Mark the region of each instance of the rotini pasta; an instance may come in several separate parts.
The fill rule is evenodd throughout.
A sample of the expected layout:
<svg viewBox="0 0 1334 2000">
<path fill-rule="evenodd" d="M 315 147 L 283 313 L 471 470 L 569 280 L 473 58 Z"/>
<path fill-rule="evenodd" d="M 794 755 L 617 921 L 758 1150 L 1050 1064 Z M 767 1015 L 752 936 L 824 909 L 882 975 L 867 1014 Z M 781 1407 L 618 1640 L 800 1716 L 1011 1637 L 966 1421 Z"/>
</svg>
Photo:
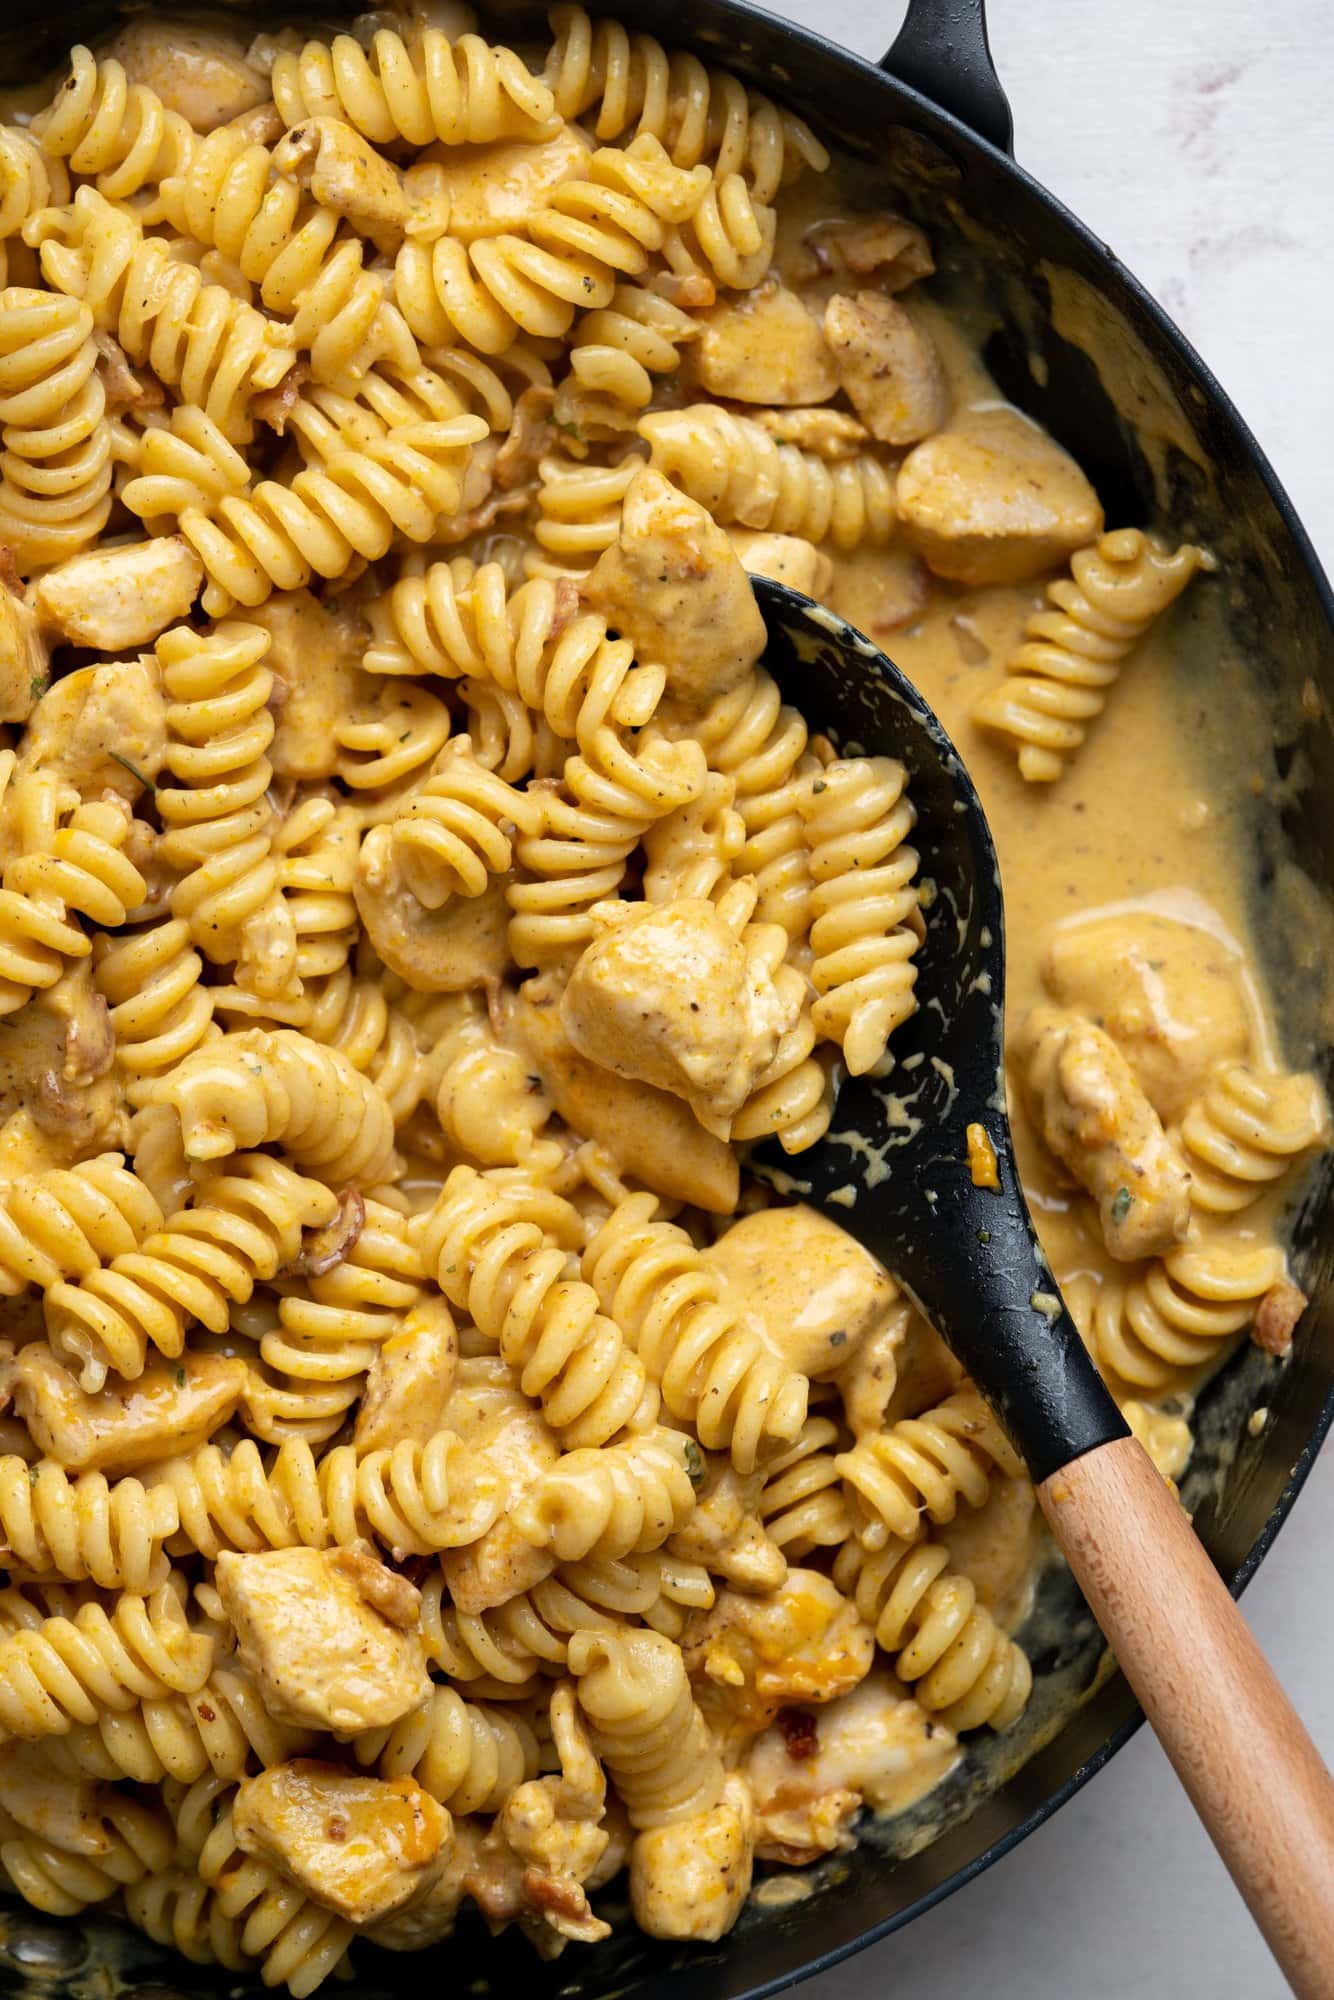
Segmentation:
<svg viewBox="0 0 1334 2000">
<path fill-rule="evenodd" d="M 569 1643 L 568 1663 L 597 1754 L 607 1766 L 635 1829 L 659 1827 L 704 1811 L 715 1802 L 723 1786 L 722 1762 L 691 1691 L 679 1647 L 659 1633 L 620 1630 L 612 1633 L 576 1632 Z"/>
<path fill-rule="evenodd" d="M 560 1562 L 578 1562 L 590 1557 L 612 1560 L 657 1548 L 677 1530 L 694 1507 L 695 1495 L 691 1471 L 691 1441 L 678 1432 L 659 1428 L 602 1449 L 568 1452 L 520 1502 L 512 1517 L 519 1533 L 537 1546 L 549 1548 Z"/>
<path fill-rule="evenodd" d="M 351 35 L 336 36 L 330 45 L 308 40 L 299 51 L 281 51 L 274 62 L 271 78 L 275 102 L 288 127 L 315 116 L 340 116 L 379 146 L 403 139 L 415 146 L 479 144 L 505 139 L 541 139 L 553 129 L 555 108 L 549 87 L 530 73 L 516 54 L 468 32 L 453 40 L 440 29 L 427 27 L 409 40 L 387 27 L 376 31 L 368 50 Z"/>
<path fill-rule="evenodd" d="M 1201 1099 L 1189 1107 L 1181 1123 L 1180 1140 L 1191 1174 L 1190 1197 L 1192 1206 L 1208 1215 L 1235 1214 L 1246 1208 L 1288 1171 L 1295 1159 L 1328 1138 L 1328 1113 L 1318 1084 L 1311 1075 L 1270 1075 L 1239 1062 L 1220 1070 Z"/>
<path fill-rule="evenodd" d="M 962 1391 L 918 1417 L 905 1418 L 880 1433 L 861 1438 L 853 1448 L 837 1456 L 836 1467 L 865 1509 L 859 1538 L 867 1548 L 884 1547 L 892 1536 L 905 1543 L 914 1541 L 922 1530 L 923 1515 L 938 1526 L 953 1520 L 960 1497 L 976 1509 L 988 1497 L 993 1470 L 1014 1478 L 1022 1474 L 1022 1463 L 992 1415 L 975 1391 Z"/>
<path fill-rule="evenodd" d="M 55 1169 L 0 1184 L 0 1295 L 13 1296 L 30 1284 L 46 1292 L 62 1280 L 87 1275 L 122 1252 L 137 1248 L 143 1239 L 161 1226 L 162 1212 L 148 1189 L 124 1165 L 123 1156 L 108 1152 L 69 1169 Z"/>
<path fill-rule="evenodd" d="M 90 956 L 93 940 L 75 919 L 82 918 L 106 927 L 119 927 L 146 896 L 146 880 L 124 850 L 131 831 L 130 815 L 118 798 L 70 805 L 68 795 L 51 789 L 40 775 L 31 781 L 35 810 L 28 814 L 26 797 L 18 810 L 28 822 L 24 849 L 6 863 L 0 882 L 0 1016 L 11 1014 L 27 1003 L 33 992 L 54 988 L 69 964 Z M 29 786 L 19 779 L 16 791 L 27 793 Z"/>
<path fill-rule="evenodd" d="M 157 191 L 162 179 L 189 171 L 196 136 L 181 112 L 168 109 L 150 87 L 130 80 L 122 64 L 112 58 L 98 62 L 89 49 L 79 44 L 71 52 L 71 69 L 49 105 L 33 116 L 29 130 L 47 156 L 68 161 L 70 170 L 83 177 L 93 177 L 97 190 L 111 202 L 133 202 L 137 214 L 146 224 L 161 221 L 163 212 Z"/>
<path fill-rule="evenodd" d="M 85 303 L 45 291 L 12 287 L 0 293 L 0 535 L 25 573 L 79 553 L 97 539 L 110 514 L 113 452 L 104 388 L 97 371 L 92 312 Z"/>
<path fill-rule="evenodd" d="M 19 1630 L 0 1641 L 0 1729 L 27 1742 L 67 1733 L 74 1724 L 93 1724 L 105 1713 L 128 1710 L 138 1702 L 172 1693 L 191 1693 L 204 1684 L 213 1662 L 213 1641 L 189 1630 L 174 1591 L 163 1587 L 150 1598 L 123 1593 L 110 1614 L 97 1604 L 86 1604 L 71 1617 L 50 1617 L 33 1630 Z"/>
<path fill-rule="evenodd" d="M 1270 1242 L 1220 1237 L 1183 1245 L 1127 1281 L 1104 1284 L 1086 1314 L 1087 1336 L 1101 1365 L 1135 1388 L 1159 1393 L 1183 1376 L 1216 1360 L 1221 1345 L 1252 1321 L 1261 1298 L 1284 1276 L 1285 1260 L 1282 1251 Z"/>
<path fill-rule="evenodd" d="M 0 1457 L 0 1525 L 6 1556 L 12 1567 L 94 1583 L 103 1588 L 144 1593 L 163 1584 L 167 1565 L 161 1558 L 162 1547 L 177 1528 L 176 1508 L 169 1493 L 147 1490 L 137 1479 L 123 1478 L 110 1485 L 100 1472 L 85 1472 L 74 1479 L 59 1465 L 45 1460 L 31 1467 L 22 1458 Z"/>
<path fill-rule="evenodd" d="M 359 1736 L 353 1746 L 358 1763 L 374 1767 L 384 1779 L 411 1776 L 441 1804 L 457 1814 L 497 1812 L 517 1786 L 537 1776 L 540 1745 L 525 1718 L 464 1700 L 454 1689 L 436 1688 L 427 1704 L 390 1729 Z"/>
</svg>

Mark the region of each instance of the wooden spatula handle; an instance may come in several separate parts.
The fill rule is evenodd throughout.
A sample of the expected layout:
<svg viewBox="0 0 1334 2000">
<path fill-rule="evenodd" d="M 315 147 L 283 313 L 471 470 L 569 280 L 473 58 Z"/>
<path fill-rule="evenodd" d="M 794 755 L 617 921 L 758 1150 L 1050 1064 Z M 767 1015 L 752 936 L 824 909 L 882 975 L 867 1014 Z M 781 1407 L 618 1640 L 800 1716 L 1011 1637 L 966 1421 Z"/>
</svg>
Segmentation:
<svg viewBox="0 0 1334 2000">
<path fill-rule="evenodd" d="M 1334 1993 L 1334 1781 L 1176 1500 L 1137 1441 L 1125 1437 L 1090 1451 L 1047 1479 L 1037 1490 L 1045 1516 L 1128 1680 L 1291 1986 L 1305 2000 L 1329 2000 Z"/>
</svg>

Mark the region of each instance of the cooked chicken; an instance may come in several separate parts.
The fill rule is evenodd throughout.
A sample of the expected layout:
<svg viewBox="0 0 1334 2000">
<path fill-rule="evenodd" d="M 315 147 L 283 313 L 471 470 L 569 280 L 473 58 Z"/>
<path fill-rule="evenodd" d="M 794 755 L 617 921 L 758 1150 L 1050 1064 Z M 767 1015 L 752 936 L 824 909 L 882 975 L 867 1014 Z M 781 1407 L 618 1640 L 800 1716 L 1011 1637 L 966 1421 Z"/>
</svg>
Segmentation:
<svg viewBox="0 0 1334 2000">
<path fill-rule="evenodd" d="M 556 187 L 584 172 L 592 149 L 577 126 L 566 125 L 551 139 L 540 142 L 503 141 L 480 146 L 430 148 L 419 158 L 434 167 L 434 181 L 448 202 L 449 236 L 464 243 L 519 229 Z"/>
<path fill-rule="evenodd" d="M 888 1316 L 898 1297 L 898 1286 L 877 1260 L 837 1224 L 804 1204 L 763 1209 L 741 1219 L 702 1255 L 722 1281 L 726 1295 L 746 1324 L 786 1364 L 815 1380 L 835 1374 L 849 1362 L 863 1340 Z"/>
<path fill-rule="evenodd" d="M 300 782 L 320 782 L 332 776 L 339 751 L 334 726 L 354 708 L 361 682 L 360 663 L 366 647 L 366 631 L 357 618 L 338 599 L 318 600 L 307 590 L 275 593 L 246 617 L 272 633 L 272 643 L 263 663 L 276 679 L 271 705 L 277 725 L 268 754 L 276 776 Z"/>
<path fill-rule="evenodd" d="M 748 574 L 767 576 L 818 600 L 827 591 L 833 575 L 832 559 L 810 542 L 795 536 L 732 527 L 727 530 L 730 541 Z"/>
<path fill-rule="evenodd" d="M 1074 460 L 1043 432 L 1013 409 L 992 409 L 966 413 L 956 428 L 931 437 L 911 451 L 898 472 L 897 502 L 906 538 L 938 576 L 969 585 L 1021 583 L 1057 566 L 1101 533 L 1105 521 L 1098 496 Z"/>
<path fill-rule="evenodd" d="M 360 1453 L 390 1448 L 406 1440 L 426 1444 L 444 1425 L 444 1412 L 453 1386 L 458 1344 L 453 1320 L 445 1299 L 433 1296 L 407 1314 L 401 1330 L 379 1348 L 370 1369 L 355 1424 L 354 1443 Z"/>
<path fill-rule="evenodd" d="M 745 572 L 726 535 L 705 509 L 679 492 L 660 474 L 646 467 L 636 475 L 625 495 L 618 539 L 597 561 L 584 586 L 584 597 L 635 649 L 637 659 L 666 666 L 668 693 L 686 708 L 700 709 L 735 686 L 758 660 L 766 644 L 766 631 Z"/>
<path fill-rule="evenodd" d="M 817 225 L 806 238 L 819 260 L 826 266 L 831 263 L 861 277 L 875 273 L 882 290 L 895 294 L 936 269 L 928 238 L 918 226 L 890 213 L 854 221 L 835 220 Z"/>
<path fill-rule="evenodd" d="M 169 109 L 180 112 L 198 133 L 206 133 L 261 104 L 270 95 L 264 75 L 246 60 L 244 39 L 230 31 L 156 13 L 134 19 L 121 28 L 105 51 L 122 63 L 131 82 L 147 84 Z"/>
<path fill-rule="evenodd" d="M 825 308 L 824 335 L 836 361 L 839 383 L 874 437 L 890 445 L 910 445 L 940 429 L 949 414 L 948 388 L 940 358 L 928 332 L 900 305 L 876 291 L 861 291 L 855 297 L 836 293 Z"/>
<path fill-rule="evenodd" d="M 507 1490 L 507 1511 L 477 1541 L 466 1547 L 442 1552 L 440 1563 L 452 1600 L 461 1614 L 472 1615 L 494 1608 L 542 1580 L 556 1566 L 553 1556 L 520 1537 L 509 1518 L 520 1500 L 561 1455 L 556 1434 L 515 1383 L 475 1371 L 460 1382 L 449 1402 L 448 1423 L 471 1449 L 484 1450 L 489 1464 L 504 1477 Z"/>
<path fill-rule="evenodd" d="M 793 444 L 831 463 L 854 458 L 867 442 L 870 434 L 860 421 L 845 411 L 825 407 L 758 410 L 754 412 L 753 421 L 779 441 Z"/>
<path fill-rule="evenodd" d="M 86 798 L 108 790 L 130 799 L 155 781 L 162 764 L 166 738 L 165 707 L 156 660 L 150 655 L 134 660 L 81 668 L 59 680 L 43 695 L 32 714 L 22 752 L 21 768 L 53 771 L 67 779 Z"/>
<path fill-rule="evenodd" d="M 175 1363 L 153 1357 L 133 1382 L 111 1376 L 106 1387 L 95 1393 L 85 1392 L 43 1341 L 23 1348 L 13 1372 L 13 1401 L 41 1451 L 71 1471 L 98 1470 L 110 1474 L 133 1471 L 152 1461 L 193 1451 L 230 1419 L 248 1379 L 245 1361 L 216 1354 L 187 1352 Z"/>
<path fill-rule="evenodd" d="M 382 254 L 391 255 L 403 239 L 409 209 L 399 174 L 381 152 L 347 122 L 334 116 L 308 117 L 292 129 L 273 151 L 273 168 L 307 190 L 320 207 L 344 218 L 356 232 L 370 239 Z"/>
<path fill-rule="evenodd" d="M 102 547 L 74 557 L 45 572 L 31 588 L 31 602 L 41 622 L 64 641 L 103 652 L 119 652 L 151 644 L 168 626 L 186 619 L 204 581 L 203 565 L 194 550 L 180 536 L 160 536 L 152 539 Z"/>
<path fill-rule="evenodd" d="M 507 876 L 495 875 L 479 897 L 451 897 L 439 910 L 427 910 L 407 886 L 393 854 L 392 829 L 387 824 L 372 828 L 363 840 L 358 859 L 354 891 L 361 921 L 380 960 L 417 992 L 456 992 L 501 980 L 509 966 Z"/>
<path fill-rule="evenodd" d="M 47 686 L 50 661 L 50 646 L 33 608 L 0 580 L 0 722 L 20 723 L 27 720 Z"/>
<path fill-rule="evenodd" d="M 726 1779 L 721 1799 L 710 1810 L 637 1834 L 631 1852 L 630 1877 L 631 1904 L 636 1921 L 645 1933 L 658 1938 L 715 1941 L 731 1929 L 747 1899 L 752 1879 L 754 1813 L 748 1784 L 734 1773 Z"/>
<path fill-rule="evenodd" d="M 392 1914 L 428 1887 L 453 1836 L 450 1815 L 408 1775 L 385 1780 L 312 1759 L 294 1759 L 241 1782 L 233 1808 L 233 1829 L 240 1850 L 270 1864 L 319 1904 L 360 1928 Z"/>
<path fill-rule="evenodd" d="M 419 1633 L 401 1629 L 371 1606 L 350 1576 L 324 1552 L 304 1547 L 256 1554 L 221 1553 L 216 1566 L 216 1581 L 225 1609 L 237 1632 L 239 1661 L 255 1678 L 267 1709 L 279 1721 L 324 1729 L 345 1737 L 373 1728 L 389 1726 L 422 1704 L 431 1690 Z"/>
<path fill-rule="evenodd" d="M 782 1585 L 787 1573 L 787 1561 L 782 1551 L 765 1530 L 758 1509 L 765 1473 L 741 1474 L 721 1455 L 710 1454 L 692 1513 L 668 1543 L 671 1552 L 687 1560 L 699 1562 L 739 1590 L 754 1594 L 769 1593 Z"/>
<path fill-rule="evenodd" d="M 688 364 L 695 379 L 712 396 L 769 406 L 822 404 L 839 386 L 838 370 L 816 319 L 796 293 L 779 284 L 768 284 L 721 302 L 702 315 L 702 329 Z"/>
</svg>

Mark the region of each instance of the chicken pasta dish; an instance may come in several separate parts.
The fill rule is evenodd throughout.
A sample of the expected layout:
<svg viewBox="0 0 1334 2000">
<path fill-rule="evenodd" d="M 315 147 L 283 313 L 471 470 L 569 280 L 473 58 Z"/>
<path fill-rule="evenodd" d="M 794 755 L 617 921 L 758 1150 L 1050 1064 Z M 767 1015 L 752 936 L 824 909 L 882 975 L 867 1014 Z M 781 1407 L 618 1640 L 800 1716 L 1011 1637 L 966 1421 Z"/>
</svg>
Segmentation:
<svg viewBox="0 0 1334 2000">
<path fill-rule="evenodd" d="M 979 1733 L 1014 1730 L 1033 1690 L 1023 1630 L 1045 1549 L 1031 1485 L 1006 1434 L 890 1272 L 837 1225 L 748 1171 L 757 1141 L 797 1158 L 829 1130 L 843 1076 L 888 1073 L 913 997 L 929 874 L 902 765 L 816 735 L 769 677 L 753 575 L 788 582 L 885 644 L 956 735 L 995 827 L 1012 927 L 1008 1066 L 1022 1171 L 1053 1271 L 1132 1428 L 1168 1480 L 1188 1464 L 1194 1393 L 1246 1337 L 1281 1357 L 1305 1304 L 1284 1252 L 1284 1207 L 1330 1130 L 1319 1084 L 1284 1058 L 1241 909 L 1230 829 L 1192 764 L 1163 663 L 1219 565 L 1207 547 L 1113 520 L 1074 456 L 999 395 L 970 328 L 935 287 L 931 238 L 786 109 L 694 57 L 559 3 L 539 44 L 507 47 L 445 0 L 315 31 L 142 14 L 5 109 L 0 163 L 0 1865 L 17 1895 L 58 1919 L 104 1906 L 183 1955 L 308 1995 L 354 1951 L 429 1947 L 471 1911 L 551 1955 L 609 1937 L 597 1892 L 626 1870 L 634 1920 L 654 1938 L 716 1941 L 737 1921 L 758 1868 L 812 1863 L 940 1787 Z M 996 1172 L 978 1128 L 973 1178 Z"/>
</svg>

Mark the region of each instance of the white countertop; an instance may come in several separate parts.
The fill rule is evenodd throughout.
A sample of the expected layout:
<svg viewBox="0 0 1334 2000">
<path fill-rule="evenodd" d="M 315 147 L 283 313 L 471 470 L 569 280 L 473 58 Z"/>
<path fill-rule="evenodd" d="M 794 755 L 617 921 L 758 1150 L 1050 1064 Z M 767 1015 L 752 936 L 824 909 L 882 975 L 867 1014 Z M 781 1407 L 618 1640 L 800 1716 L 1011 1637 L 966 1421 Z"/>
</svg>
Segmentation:
<svg viewBox="0 0 1334 2000">
<path fill-rule="evenodd" d="M 1327 565 L 1334 570 L 1334 378 L 1328 362 L 1334 295 L 1334 130 L 1327 115 L 1331 71 L 1328 0 L 989 0 L 993 52 L 1015 114 L 1017 158 L 1105 239 L 1170 310 L 1232 396 L 1277 468 Z M 1287 1990 L 1149 1734 L 1145 1730 L 1073 1802 L 989 1873 L 909 1928 L 805 1988 L 812 2000 L 912 2000 L 931 1991 L 1012 2000 L 1128 2000 L 1128 1995 L 1198 2000 L 1280 2000 Z M 1293 1515 L 1245 1598 L 1245 1612 L 1326 1755 L 1334 1762 L 1334 1575 L 1329 1526 L 1334 1509 L 1334 1447 L 1318 1462 Z M 767 0 L 771 7 L 874 59 L 889 46 L 903 9 L 874 0 Z"/>
</svg>

